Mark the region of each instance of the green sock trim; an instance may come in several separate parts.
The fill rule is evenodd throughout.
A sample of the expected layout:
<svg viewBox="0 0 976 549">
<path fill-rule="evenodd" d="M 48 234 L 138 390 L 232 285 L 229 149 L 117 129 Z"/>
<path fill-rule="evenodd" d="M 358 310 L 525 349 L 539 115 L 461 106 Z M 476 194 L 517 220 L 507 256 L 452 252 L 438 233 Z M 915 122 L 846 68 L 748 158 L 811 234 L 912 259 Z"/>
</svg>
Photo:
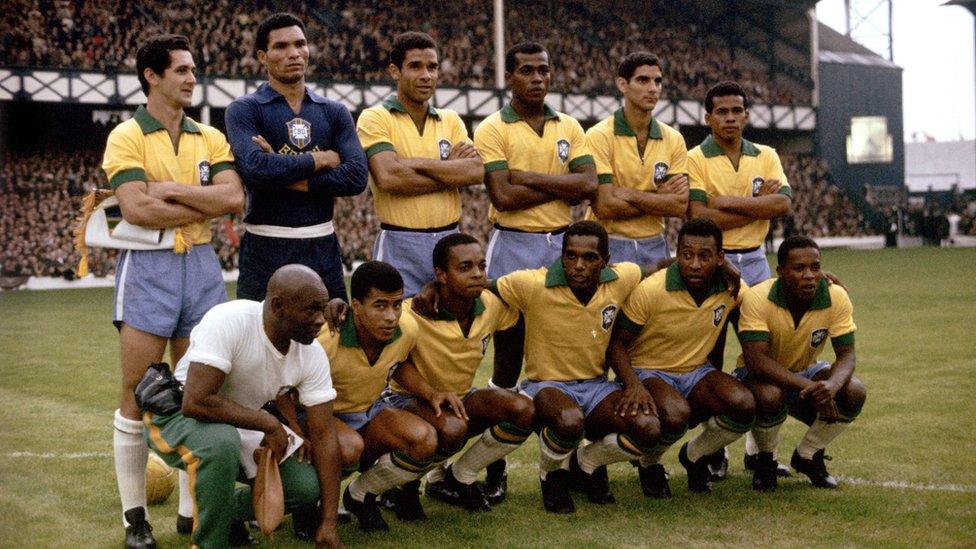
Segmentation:
<svg viewBox="0 0 976 549">
<path fill-rule="evenodd" d="M 675 443 L 683 437 L 686 433 L 688 429 L 687 422 L 683 427 L 681 431 L 677 433 L 671 433 L 662 430 L 661 437 L 658 445 L 664 445 L 669 446 Z"/>
<path fill-rule="evenodd" d="M 861 408 L 852 411 L 844 408 L 839 405 L 837 406 L 838 416 L 837 420 L 841 422 L 849 423 L 854 421 L 861 411 Z"/>
<path fill-rule="evenodd" d="M 582 437 L 580 437 L 574 440 L 566 440 L 561 438 L 550 429 L 547 427 L 542 430 L 540 434 L 544 443 L 552 450 L 561 453 L 566 453 L 570 452 L 577 447 Z"/>
<path fill-rule="evenodd" d="M 341 468 L 341 475 L 343 479 L 353 474 L 359 470 L 359 462 L 357 464 Z"/>
<path fill-rule="evenodd" d="M 767 418 L 756 417 L 755 424 L 756 427 L 767 428 L 774 427 L 782 424 L 786 420 L 788 413 L 788 408 L 784 405 L 782 409 L 775 416 Z"/>
<path fill-rule="evenodd" d="M 499 429 L 509 434 L 522 437 L 527 438 L 532 434 L 532 429 L 524 429 L 517 426 L 507 421 L 503 421 L 496 425 Z"/>
<path fill-rule="evenodd" d="M 654 448 L 652 447 L 647 447 L 640 445 L 632 436 L 621 433 L 617 435 L 617 444 L 624 450 L 636 456 L 640 456 L 649 452 Z"/>
<path fill-rule="evenodd" d="M 402 451 L 394 451 L 391 455 L 391 460 L 396 466 L 408 471 L 419 473 L 425 471 L 431 462 L 429 461 L 422 461 L 414 459 Z"/>
<path fill-rule="evenodd" d="M 745 433 L 752 429 L 755 423 L 755 415 L 749 423 L 745 424 L 736 422 L 727 416 L 725 415 L 720 415 L 715 417 L 716 421 L 720 427 L 738 433 Z"/>
<path fill-rule="evenodd" d="M 445 461 L 449 459 L 461 450 L 463 447 L 453 450 L 442 449 L 438 448 L 433 457 L 430 463 L 437 463 Z"/>
<path fill-rule="evenodd" d="M 502 422 L 491 427 L 488 431 L 491 437 L 500 443 L 516 445 L 521 445 L 528 437 L 532 431 L 521 429 L 514 425 L 506 422 Z"/>
</svg>

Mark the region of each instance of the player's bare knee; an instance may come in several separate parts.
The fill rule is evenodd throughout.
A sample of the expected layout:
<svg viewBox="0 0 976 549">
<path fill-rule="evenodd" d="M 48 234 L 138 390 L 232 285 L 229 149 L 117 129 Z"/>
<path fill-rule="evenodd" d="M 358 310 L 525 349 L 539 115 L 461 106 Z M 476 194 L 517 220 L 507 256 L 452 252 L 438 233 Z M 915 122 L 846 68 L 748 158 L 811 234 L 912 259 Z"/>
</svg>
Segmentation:
<svg viewBox="0 0 976 549">
<path fill-rule="evenodd" d="M 636 415 L 625 418 L 627 426 L 627 434 L 634 438 L 642 447 L 649 448 L 657 444 L 661 436 L 661 424 L 659 420 L 655 415 L 640 413 Z"/>
<path fill-rule="evenodd" d="M 852 377 L 842 390 L 841 395 L 842 399 L 846 406 L 854 411 L 859 411 L 863 406 L 866 400 L 866 387 L 860 379 L 856 377 Z"/>
<path fill-rule="evenodd" d="M 413 426 L 412 424 L 404 435 L 407 445 L 407 453 L 412 457 L 418 460 L 425 461 L 430 460 L 433 456 L 437 449 L 438 443 L 437 432 L 434 427 L 424 422 L 416 422 Z"/>
<path fill-rule="evenodd" d="M 756 410 L 757 414 L 763 417 L 767 417 L 779 414 L 782 410 L 785 393 L 780 387 L 770 384 L 757 384 L 750 387 L 756 403 Z"/>
<path fill-rule="evenodd" d="M 443 411 L 441 421 L 437 429 L 437 433 L 438 445 L 441 449 L 453 452 L 458 450 L 463 446 L 466 441 L 467 429 L 467 422 L 448 411 Z"/>
<path fill-rule="evenodd" d="M 559 411 L 552 426 L 557 434 L 568 439 L 576 439 L 583 435 L 585 417 L 582 410 L 577 407 L 568 407 Z"/>
<path fill-rule="evenodd" d="M 756 400 L 751 391 L 741 386 L 728 391 L 725 399 L 728 407 L 728 415 L 744 423 L 750 422 L 755 418 L 756 410 Z"/>
<path fill-rule="evenodd" d="M 365 445 L 361 436 L 357 433 L 353 432 L 344 433 L 338 437 L 339 441 L 339 449 L 341 464 L 342 468 L 348 468 L 359 464 Z"/>
<path fill-rule="evenodd" d="M 516 396 L 507 403 L 507 420 L 521 429 L 531 429 L 535 421 L 535 408 L 534 404 L 531 400 L 518 396 Z"/>
</svg>

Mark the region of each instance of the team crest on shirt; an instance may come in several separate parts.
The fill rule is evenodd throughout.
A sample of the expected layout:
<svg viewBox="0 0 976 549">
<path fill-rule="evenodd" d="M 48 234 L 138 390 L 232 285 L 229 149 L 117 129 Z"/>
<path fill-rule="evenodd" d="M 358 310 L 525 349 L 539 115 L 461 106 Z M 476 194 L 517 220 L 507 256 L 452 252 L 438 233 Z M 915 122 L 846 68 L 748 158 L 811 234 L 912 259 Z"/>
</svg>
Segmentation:
<svg viewBox="0 0 976 549">
<path fill-rule="evenodd" d="M 765 181 L 762 177 L 758 176 L 752 179 L 752 196 L 758 196 L 760 189 Z"/>
<path fill-rule="evenodd" d="M 557 150 L 557 155 L 563 163 L 567 163 L 570 153 L 570 142 L 564 139 L 561 139 L 556 142 Z"/>
<path fill-rule="evenodd" d="M 717 327 L 721 322 L 723 317 L 726 310 L 726 305 L 721 305 L 713 310 L 713 320 L 712 318 L 713 326 Z"/>
<path fill-rule="evenodd" d="M 814 330 L 811 334 L 810 346 L 813 348 L 817 348 L 823 343 L 826 338 L 828 334 L 828 328 L 819 328 L 821 329 Z"/>
<path fill-rule="evenodd" d="M 441 160 L 447 160 L 449 156 L 451 149 L 451 142 L 446 139 L 441 139 L 438 143 L 439 151 L 439 155 Z"/>
<path fill-rule="evenodd" d="M 305 147 L 310 142 L 311 136 L 311 124 L 306 120 L 299 118 L 295 118 L 285 123 L 288 131 L 289 140 L 293 145 L 300 149 Z"/>
<path fill-rule="evenodd" d="M 211 182 L 211 163 L 205 160 L 203 160 L 198 163 L 198 168 L 199 178 L 201 186 L 208 186 Z"/>
<path fill-rule="evenodd" d="M 618 307 L 612 304 L 604 308 L 601 313 L 601 323 L 603 331 L 608 331 L 612 325 L 615 318 Z"/>
<path fill-rule="evenodd" d="M 481 340 L 481 351 L 483 356 L 484 356 L 487 350 L 488 345 L 490 337 L 490 335 L 485 335 Z"/>
<path fill-rule="evenodd" d="M 662 162 L 657 162 L 654 166 L 654 173 L 653 175 L 655 184 L 662 182 L 666 178 L 669 167 L 668 163 Z"/>
</svg>

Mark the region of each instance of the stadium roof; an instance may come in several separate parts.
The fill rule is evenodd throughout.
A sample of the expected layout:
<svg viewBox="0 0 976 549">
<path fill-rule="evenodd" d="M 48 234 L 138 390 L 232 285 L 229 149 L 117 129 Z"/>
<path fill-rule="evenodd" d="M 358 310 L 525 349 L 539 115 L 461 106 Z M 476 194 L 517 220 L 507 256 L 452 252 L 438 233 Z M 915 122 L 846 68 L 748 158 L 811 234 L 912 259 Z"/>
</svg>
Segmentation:
<svg viewBox="0 0 976 549">
<path fill-rule="evenodd" d="M 819 62 L 845 64 L 855 64 L 900 69 L 901 67 L 824 24 L 818 24 L 819 45 Z"/>
</svg>

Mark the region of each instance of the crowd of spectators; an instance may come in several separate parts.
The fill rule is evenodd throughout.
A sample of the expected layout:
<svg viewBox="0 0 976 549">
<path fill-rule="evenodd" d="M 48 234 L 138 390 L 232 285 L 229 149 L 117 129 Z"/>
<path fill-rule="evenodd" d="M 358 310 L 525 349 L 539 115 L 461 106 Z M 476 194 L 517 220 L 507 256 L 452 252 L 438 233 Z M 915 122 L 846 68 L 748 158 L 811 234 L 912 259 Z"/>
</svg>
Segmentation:
<svg viewBox="0 0 976 549">
<path fill-rule="evenodd" d="M 74 278 L 79 257 L 73 246 L 72 229 L 84 195 L 93 188 L 106 186 L 105 176 L 100 167 L 100 154 L 92 152 L 61 152 L 25 156 L 5 155 L 0 173 L 0 230 L 4 236 L 0 244 L 0 276 L 41 276 Z M 830 181 L 830 176 L 823 161 L 809 156 L 783 155 L 783 163 L 794 192 L 793 214 L 774 223 L 773 235 L 804 234 L 811 236 L 858 236 L 869 234 L 860 212 L 843 192 Z M 374 213 L 371 195 L 367 192 L 357 196 L 337 199 L 335 209 L 335 224 L 343 249 L 343 259 L 348 268 L 371 257 L 373 241 L 380 228 Z M 460 229 L 486 244 L 491 227 L 487 219 L 488 199 L 484 186 L 461 189 L 463 209 Z M 224 270 L 235 270 L 238 266 L 237 249 L 242 231 L 240 218 L 226 215 L 212 222 L 213 243 Z M 89 271 L 97 276 L 111 275 L 114 270 L 115 250 L 92 249 L 89 258 Z M 680 220 L 671 219 L 666 230 L 672 249 Z M 577 219 L 582 218 L 585 208 L 581 205 L 573 211 Z"/>
<path fill-rule="evenodd" d="M 254 51 L 254 33 L 259 22 L 273 11 L 288 9 L 307 21 L 310 40 L 310 75 L 313 80 L 385 82 L 392 36 L 406 30 L 421 30 L 432 34 L 440 43 L 441 86 L 494 87 L 492 4 L 476 0 L 441 2 L 430 0 L 347 0 L 321 4 L 297 0 L 284 1 L 266 0 L 198 2 L 187 0 L 132 0 L 118 3 L 101 0 L 10 0 L 0 18 L 0 65 L 133 71 L 136 45 L 149 34 L 165 31 L 188 35 L 197 51 L 195 59 L 201 73 L 230 76 L 260 76 L 262 72 Z M 510 0 L 506 2 L 506 44 L 528 39 L 544 43 L 553 56 L 553 91 L 568 93 L 617 94 L 613 85 L 617 61 L 630 51 L 649 48 L 663 57 L 667 97 L 701 99 L 709 86 L 722 79 L 738 79 L 757 102 L 784 104 L 810 104 L 809 88 L 782 75 L 773 76 L 751 67 L 761 66 L 743 62 L 750 54 L 731 47 L 726 39 L 697 19 L 696 10 L 676 10 L 662 3 L 624 4 L 609 12 L 578 2 L 561 3 L 542 0 Z"/>
</svg>

